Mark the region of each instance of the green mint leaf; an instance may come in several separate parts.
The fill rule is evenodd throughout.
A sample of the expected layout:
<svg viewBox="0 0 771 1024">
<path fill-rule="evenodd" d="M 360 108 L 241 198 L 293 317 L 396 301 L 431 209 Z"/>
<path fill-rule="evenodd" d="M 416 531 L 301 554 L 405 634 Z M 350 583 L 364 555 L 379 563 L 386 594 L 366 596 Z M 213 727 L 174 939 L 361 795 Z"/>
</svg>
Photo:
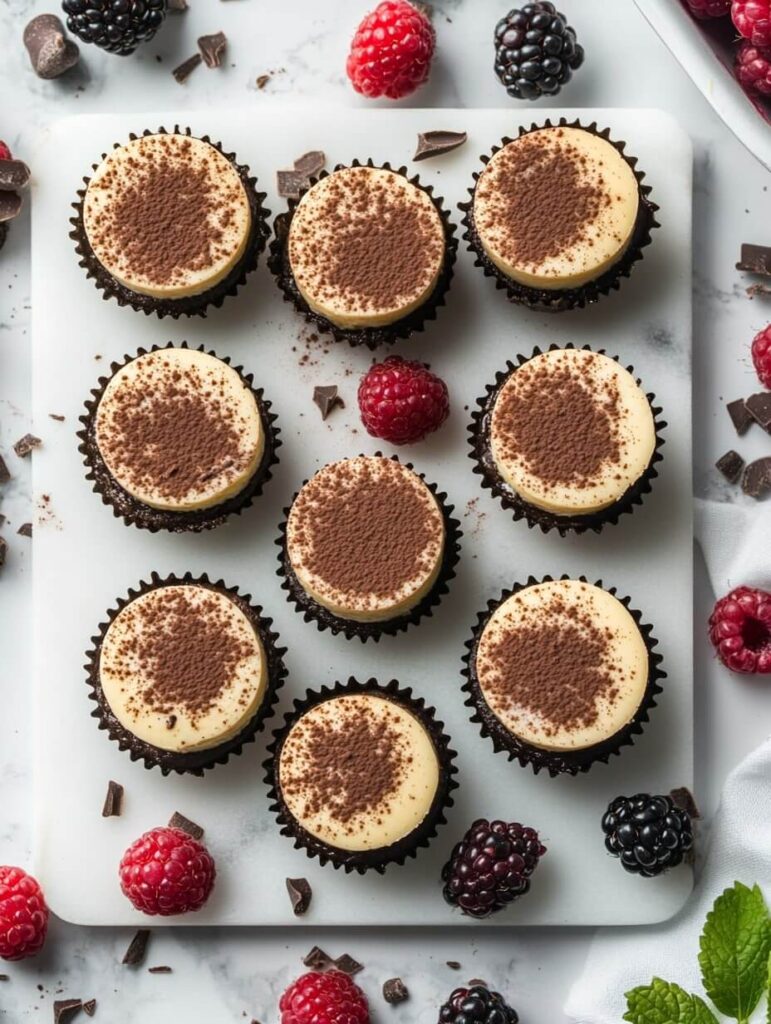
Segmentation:
<svg viewBox="0 0 771 1024">
<path fill-rule="evenodd" d="M 767 1024 L 771 1024 L 771 952 L 769 956 L 767 974 L 767 1010 L 766 1014 L 767 1020 Z"/>
<path fill-rule="evenodd" d="M 641 986 L 626 993 L 627 1009 L 623 1019 L 631 1024 L 717 1024 L 717 1019 L 705 1003 L 700 997 L 688 993 L 678 985 L 654 978 L 649 986 Z"/>
<path fill-rule="evenodd" d="M 716 900 L 708 916 L 701 936 L 699 958 L 705 990 L 717 1008 L 725 1015 L 745 1024 L 756 1007 L 767 985 L 769 952 L 771 954 L 771 926 L 768 912 L 761 892 L 757 885 L 750 889 L 737 881 L 732 888 L 726 890 Z"/>
</svg>

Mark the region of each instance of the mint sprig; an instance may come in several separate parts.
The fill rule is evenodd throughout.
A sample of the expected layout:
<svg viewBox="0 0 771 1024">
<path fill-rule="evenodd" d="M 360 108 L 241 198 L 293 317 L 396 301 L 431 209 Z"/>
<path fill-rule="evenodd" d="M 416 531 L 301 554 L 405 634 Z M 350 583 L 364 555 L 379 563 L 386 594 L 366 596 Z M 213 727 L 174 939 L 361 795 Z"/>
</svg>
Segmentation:
<svg viewBox="0 0 771 1024">
<path fill-rule="evenodd" d="M 623 1019 L 631 1024 L 717 1024 L 717 1019 L 703 1000 L 698 996 L 690 994 L 676 984 L 654 978 L 649 986 L 642 986 L 634 989 L 626 994 L 628 1008 Z"/>
</svg>

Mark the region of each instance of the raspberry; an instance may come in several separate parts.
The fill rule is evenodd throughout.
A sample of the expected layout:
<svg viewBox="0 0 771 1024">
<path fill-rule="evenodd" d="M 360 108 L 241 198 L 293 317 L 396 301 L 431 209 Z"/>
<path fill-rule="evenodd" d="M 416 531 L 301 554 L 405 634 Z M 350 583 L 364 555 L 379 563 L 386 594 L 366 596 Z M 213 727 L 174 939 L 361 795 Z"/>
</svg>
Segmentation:
<svg viewBox="0 0 771 1024">
<path fill-rule="evenodd" d="M 283 993 L 280 1002 L 281 1024 L 369 1024 L 369 1009 L 365 995 L 349 976 L 339 971 L 330 971 L 326 973 L 311 972 L 302 976 Z"/>
<path fill-rule="evenodd" d="M 19 868 L 0 865 L 0 959 L 18 961 L 37 954 L 43 946 L 47 932 L 49 913 L 42 890 L 36 880 Z"/>
<path fill-rule="evenodd" d="M 771 46 L 771 0 L 733 0 L 731 11 L 733 22 L 740 35 L 758 47 L 766 47 Z"/>
<path fill-rule="evenodd" d="M 373 365 L 359 383 L 358 400 L 362 421 L 369 434 L 397 445 L 417 442 L 440 427 L 449 414 L 449 397 L 445 383 L 420 362 L 405 360 L 398 356 L 390 356 L 381 363 Z"/>
<path fill-rule="evenodd" d="M 149 915 L 169 916 L 198 910 L 205 904 L 213 889 L 216 873 L 214 861 L 204 846 L 179 828 L 160 827 L 147 832 L 129 847 L 122 858 L 119 870 L 122 891 L 137 909 Z"/>
<path fill-rule="evenodd" d="M 729 14 L 731 9 L 732 0 L 684 0 L 693 15 L 697 18 L 703 20 L 725 16 Z"/>
<path fill-rule="evenodd" d="M 406 0 L 383 0 L 359 25 L 353 38 L 346 66 L 347 75 L 356 91 L 370 98 L 375 98 L 384 95 L 391 99 L 399 99 L 411 93 L 428 79 L 435 43 L 435 32 L 428 18 Z"/>
<path fill-rule="evenodd" d="M 765 388 L 771 389 L 771 325 L 770 325 L 755 336 L 751 348 L 752 360 L 759 379 Z M 771 72 L 768 77 L 769 93 L 771 95 Z"/>
<path fill-rule="evenodd" d="M 480 819 L 475 822 L 455 848 L 449 861 L 443 869 L 442 878 L 445 883 L 443 894 L 447 902 L 460 908 L 464 914 L 478 918 L 484 918 L 501 909 L 529 891 L 531 876 L 546 850 L 540 842 L 537 832 L 520 824 Z"/>
<path fill-rule="evenodd" d="M 709 619 L 709 636 L 721 661 L 730 669 L 737 672 L 771 674 L 771 592 L 741 585 L 717 602 Z"/>
<path fill-rule="evenodd" d="M 476 985 L 470 988 L 457 988 L 451 995 L 448 1001 L 440 1009 L 439 1024 L 518 1024 L 518 1013 L 506 1003 L 500 993 L 489 990 L 483 985 Z"/>
<path fill-rule="evenodd" d="M 755 46 L 746 39 L 739 47 L 736 54 L 735 71 L 738 81 L 749 94 L 756 93 L 762 96 L 771 96 L 771 48 Z"/>
<path fill-rule="evenodd" d="M 12 159 L 12 155 L 10 149 L 4 141 L 0 140 L 0 160 L 8 160 Z"/>
</svg>

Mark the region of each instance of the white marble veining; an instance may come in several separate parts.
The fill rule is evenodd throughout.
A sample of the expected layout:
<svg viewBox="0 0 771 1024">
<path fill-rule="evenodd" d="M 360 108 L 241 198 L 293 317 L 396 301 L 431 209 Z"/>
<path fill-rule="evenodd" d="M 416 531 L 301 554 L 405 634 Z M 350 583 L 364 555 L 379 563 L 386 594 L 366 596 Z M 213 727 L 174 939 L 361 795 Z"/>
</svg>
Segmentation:
<svg viewBox="0 0 771 1024">
<path fill-rule="evenodd" d="M 360 981 L 372 997 L 375 1020 L 435 1021 L 436 1007 L 456 982 L 476 975 L 503 988 L 525 1020 L 561 1020 L 562 997 L 582 962 L 590 932 L 546 929 L 453 935 L 424 930 L 319 932 L 188 930 L 156 932 L 148 964 L 171 963 L 174 974 L 156 976 L 121 968 L 117 962 L 129 937 L 126 932 L 75 928 L 55 921 L 45 953 L 36 960 L 7 968 L 12 980 L 0 984 L 0 1021 L 46 1020 L 55 993 L 99 998 L 98 1019 L 131 1024 L 155 1024 L 175 1018 L 222 1024 L 251 1017 L 274 1022 L 278 993 L 300 970 L 299 959 L 311 942 L 353 952 L 368 966 Z M 356 0 L 320 5 L 312 0 L 191 0 L 187 14 L 173 17 L 144 53 L 124 60 L 84 50 L 83 67 L 68 80 L 47 83 L 34 78 L 21 42 L 22 28 L 31 15 L 55 7 L 40 0 L 0 0 L 0 37 L 4 41 L 0 71 L 0 133 L 19 156 L 33 158 L 36 134 L 50 119 L 80 111 L 136 111 L 140 128 L 142 110 L 279 102 L 282 96 L 310 96 L 361 106 L 345 81 L 343 66 L 349 34 L 366 4 Z M 571 106 L 658 106 L 676 115 L 696 143 L 694 373 L 696 396 L 694 482 L 696 494 L 745 501 L 719 482 L 711 464 L 727 447 L 735 446 L 747 457 L 759 456 L 769 442 L 756 431 L 738 443 L 721 404 L 756 388 L 747 346 L 754 332 L 768 322 L 771 307 L 748 299 L 734 266 L 741 240 L 766 241 L 771 202 L 766 190 L 769 177 L 720 122 L 628 0 L 564 0 L 588 53 L 588 62 L 562 99 Z M 7 455 L 14 478 L 1 497 L 11 555 L 0 577 L 0 862 L 28 863 L 30 850 L 30 747 L 35 739 L 29 700 L 29 541 L 14 535 L 19 524 L 30 518 L 28 468 L 9 452 L 12 442 L 29 428 L 29 227 L 26 215 L 16 222 L 0 258 L 0 450 Z M 698 625 L 695 639 L 697 692 L 697 793 L 703 808 L 713 809 L 722 779 L 731 766 L 767 733 L 767 690 L 728 676 L 714 665 Z M 498 0 L 445 0 L 436 4 L 439 58 L 430 84 L 412 102 L 421 106 L 511 106 L 513 126 L 517 123 L 517 103 L 508 100 L 492 73 L 491 27 L 508 5 Z M 196 36 L 222 28 L 230 37 L 229 61 L 219 70 L 198 69 L 185 86 L 176 85 L 169 70 L 194 50 Z M 379 983 L 399 973 L 412 989 L 412 1001 L 393 1011 L 378 999 Z M 713 597 L 698 565 L 696 623 L 704 622 Z M 34 426 L 49 445 L 70 427 L 52 421 Z M 655 295 L 652 299 L 650 337 L 666 348 L 669 340 L 656 318 Z M 255 89 L 256 75 L 277 71 L 263 91 Z M 458 975 L 444 965 L 449 958 L 464 964 Z M 63 589 L 62 600 L 78 599 Z"/>
</svg>

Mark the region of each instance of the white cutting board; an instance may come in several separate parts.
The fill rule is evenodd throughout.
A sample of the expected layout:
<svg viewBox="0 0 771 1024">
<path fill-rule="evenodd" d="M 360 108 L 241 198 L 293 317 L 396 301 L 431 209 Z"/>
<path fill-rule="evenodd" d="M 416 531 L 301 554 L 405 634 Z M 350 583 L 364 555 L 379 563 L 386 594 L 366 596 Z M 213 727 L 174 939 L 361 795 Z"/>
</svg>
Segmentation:
<svg viewBox="0 0 771 1024">
<path fill-rule="evenodd" d="M 357 157 L 408 165 L 454 206 L 465 197 L 480 154 L 519 126 L 564 112 L 522 107 L 495 110 L 375 110 L 280 106 L 192 115 L 156 114 L 72 118 L 50 127 L 34 165 L 33 296 L 35 430 L 45 441 L 34 457 L 36 494 L 50 496 L 50 512 L 34 527 L 35 683 L 37 702 L 35 867 L 55 912 L 69 921 L 98 925 L 139 924 L 143 919 L 120 894 L 116 871 L 123 849 L 141 833 L 179 811 L 202 824 L 220 874 L 209 906 L 181 924 L 469 925 L 441 899 L 438 875 L 454 841 L 478 815 L 520 820 L 538 828 L 549 851 L 534 877 L 532 893 L 488 924 L 640 924 L 667 918 L 680 908 L 692 886 L 690 867 L 650 881 L 628 875 L 604 851 L 599 819 L 611 797 L 646 790 L 664 792 L 692 781 L 691 293 L 691 146 L 671 116 L 649 110 L 564 111 L 612 128 L 646 169 L 663 226 L 630 280 L 596 308 L 559 315 L 535 314 L 509 304 L 462 249 L 446 307 L 426 332 L 398 345 L 398 351 L 430 361 L 450 386 L 453 415 L 437 436 L 402 453 L 450 494 L 465 533 L 459 574 L 432 619 L 396 638 L 364 645 L 317 631 L 287 603 L 277 575 L 277 526 L 294 491 L 320 464 L 380 447 L 360 428 L 355 387 L 372 354 L 340 344 L 306 346 L 304 324 L 282 298 L 263 260 L 245 290 L 205 320 L 160 321 L 104 301 L 80 269 L 68 234 L 69 205 L 93 160 L 131 132 L 178 122 L 220 140 L 252 167 L 274 213 L 284 207 L 275 194 L 275 173 L 311 147 L 325 150 L 330 165 Z M 299 693 L 350 674 L 400 679 L 437 707 L 459 752 L 460 786 L 448 828 L 413 862 L 359 878 L 321 867 L 281 836 L 268 807 L 262 769 L 267 737 L 203 778 L 168 777 L 134 763 L 95 726 L 82 669 L 85 650 L 107 607 L 150 572 L 207 572 L 251 593 L 272 617 L 288 652 L 289 679 L 282 692 L 281 715 Z M 536 776 L 494 752 L 470 722 L 461 691 L 461 656 L 477 611 L 513 581 L 544 574 L 582 574 L 618 586 L 655 626 L 669 679 L 645 733 L 619 757 L 578 778 Z M 255 506 L 220 529 L 200 535 L 166 536 L 128 528 L 90 491 L 74 436 L 83 402 L 111 361 L 144 346 L 182 340 L 211 347 L 252 371 L 277 411 L 283 440 L 278 471 Z M 467 454 L 468 409 L 507 360 L 541 345 L 570 342 L 603 347 L 634 367 L 663 407 L 668 426 L 660 476 L 642 508 L 599 536 L 543 536 L 512 519 L 480 486 Z M 469 143 L 449 156 L 411 165 L 418 130 L 466 129 Z M 314 887 L 313 910 L 301 920 L 292 916 L 283 879 L 304 874 Z M 347 405 L 323 423 L 311 399 L 314 385 L 338 383 Z M 104 820 L 100 810 L 109 778 L 125 785 L 124 816 Z"/>
</svg>

